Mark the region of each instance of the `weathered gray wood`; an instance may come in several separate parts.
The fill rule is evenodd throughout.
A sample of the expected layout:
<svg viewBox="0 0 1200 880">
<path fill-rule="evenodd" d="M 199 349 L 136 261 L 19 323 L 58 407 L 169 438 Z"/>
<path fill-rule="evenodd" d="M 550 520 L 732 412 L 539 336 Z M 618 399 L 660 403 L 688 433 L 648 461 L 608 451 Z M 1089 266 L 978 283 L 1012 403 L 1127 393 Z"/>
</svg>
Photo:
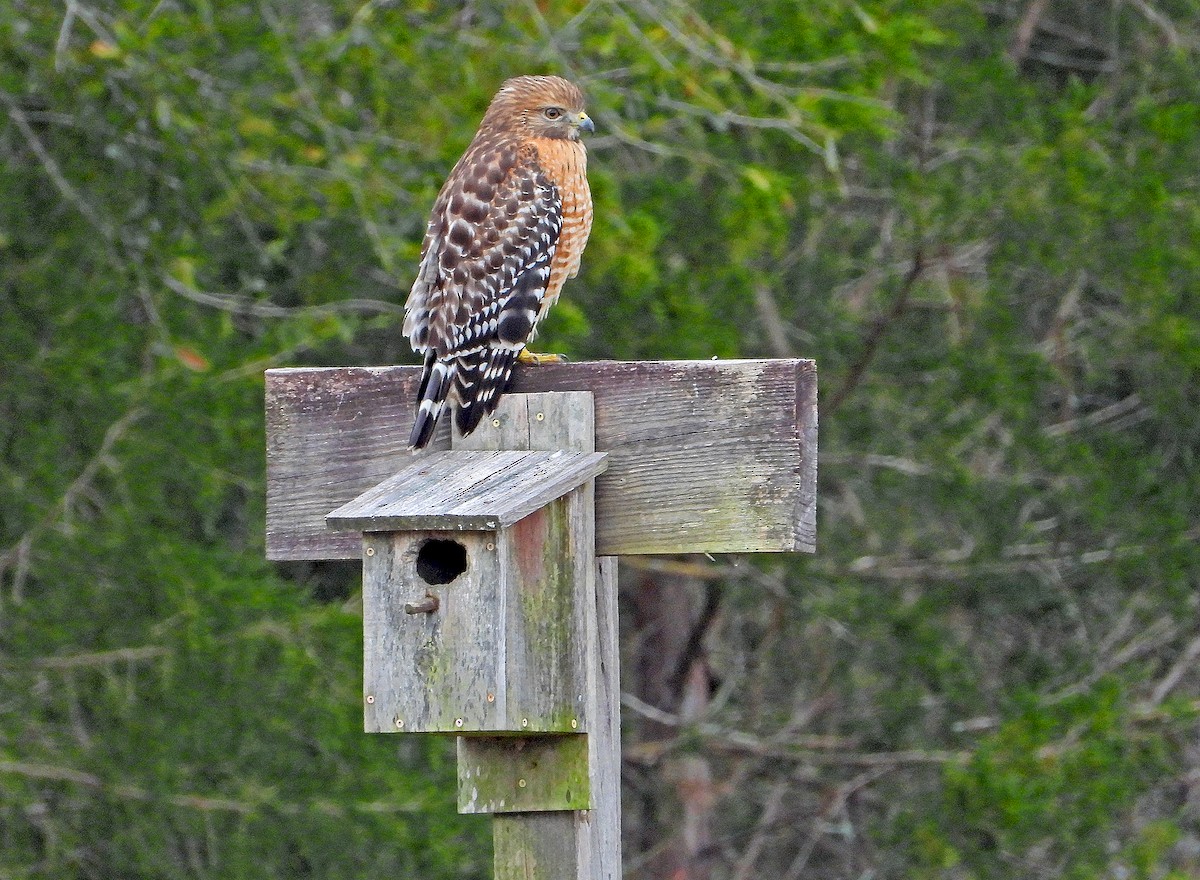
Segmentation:
<svg viewBox="0 0 1200 880">
<path fill-rule="evenodd" d="M 815 539 L 816 423 L 816 374 L 813 362 L 804 360 L 597 362 L 519 367 L 510 393 L 591 390 L 595 397 L 595 448 L 609 453 L 608 470 L 596 480 L 597 551 L 606 554 L 813 550 Z M 267 372 L 268 556 L 274 559 L 356 558 L 360 550 L 356 536 L 327 531 L 324 515 L 400 470 L 414 456 L 406 447 L 419 371 L 416 367 L 273 369 Z M 433 445 L 445 450 L 449 433 L 443 426 Z M 488 420 L 469 440 L 488 434 Z"/>
<path fill-rule="evenodd" d="M 621 770 L 619 646 L 618 640 L 617 557 L 598 557 L 596 585 L 597 637 L 595 647 L 586 654 L 589 667 L 588 742 L 592 806 L 590 815 L 586 817 L 590 859 L 587 880 L 622 880 L 621 821 Z"/>
<path fill-rule="evenodd" d="M 366 732 L 427 732 L 494 731 L 503 729 L 507 696 L 504 689 L 503 610 L 499 587 L 499 563 L 495 533 L 368 533 L 362 537 L 364 568 L 363 601 L 364 627 L 364 725 Z M 466 548 L 469 569 L 453 583 L 429 586 L 415 571 L 415 560 L 420 546 L 430 537 L 454 539 Z M 439 597 L 439 610 L 430 614 L 407 614 L 403 606 L 422 600 L 427 592 Z"/>
<path fill-rule="evenodd" d="M 570 812 L 513 813 L 494 816 L 495 877 L 535 877 L 577 880 L 615 880 L 620 877 L 620 784 L 619 701 L 615 560 L 609 559 L 578 574 L 586 586 L 588 614 L 584 622 L 586 636 L 581 646 L 586 673 L 586 751 L 591 807 Z M 591 395 L 576 392 L 510 395 L 503 399 L 494 417 L 468 437 L 454 436 L 454 448 L 570 449 L 585 451 L 594 450 L 595 436 L 589 429 L 595 419 Z M 577 545 L 594 546 L 591 483 L 568 495 L 580 495 L 583 503 L 575 509 L 570 531 Z M 460 739 L 460 804 L 470 796 L 461 786 L 463 752 L 486 761 L 485 749 L 516 747 L 511 742 L 503 746 L 482 745 Z M 558 789 L 567 788 L 573 764 L 560 759 L 552 776 Z M 575 744 L 537 738 L 538 748 L 571 750 Z M 477 776 L 505 774 L 511 759 L 498 755 L 496 772 L 475 771 Z"/>
<path fill-rule="evenodd" d="M 493 817 L 494 865 L 494 880 L 593 880 L 587 864 L 580 865 L 580 859 L 585 850 L 580 846 L 579 837 L 584 830 L 576 819 L 577 813 L 561 811 L 526 813 L 498 814 Z"/>
<path fill-rule="evenodd" d="M 588 760 L 591 794 L 591 810 L 576 814 L 579 876 L 588 880 L 621 880 L 620 772 L 621 768 L 620 699 L 617 586 L 617 558 L 598 557 L 595 583 L 596 633 L 586 653 L 588 692 Z M 594 449 L 594 434 L 588 429 L 594 418 L 592 401 L 585 396 L 550 392 L 521 394 L 504 400 L 494 416 L 465 438 L 454 432 L 454 449 L 491 447 L 545 449 Z"/>
<path fill-rule="evenodd" d="M 465 814 L 589 809 L 591 799 L 588 738 L 584 735 L 567 736 L 555 735 L 536 737 L 459 737 L 457 743 L 458 773 L 458 811 Z"/>
<path fill-rule="evenodd" d="M 505 668 L 508 709 L 506 731 L 587 731 L 589 725 L 585 653 L 594 631 L 594 538 L 590 527 L 592 482 L 588 482 L 499 533 L 501 575 L 510 585 L 506 596 Z"/>
<path fill-rule="evenodd" d="M 550 451 L 435 452 L 414 460 L 394 476 L 325 516 L 329 528 L 365 531 L 434 530 L 492 530 L 507 527 L 596 476 L 605 469 L 605 453 L 560 450 Z"/>
<path fill-rule="evenodd" d="M 596 643 L 594 485 L 589 479 L 555 503 L 531 515 L 502 532 L 508 563 L 505 569 L 519 586 L 521 604 L 529 610 L 510 632 L 508 671 L 511 685 L 531 694 L 572 691 L 577 699 L 570 722 L 578 722 L 578 731 L 590 730 L 591 665 L 586 655 Z M 456 430 L 452 440 L 454 454 L 468 454 L 466 450 L 498 449 L 524 451 L 566 450 L 579 455 L 595 455 L 593 395 L 577 392 L 507 395 L 484 426 L 464 438 Z M 571 613 L 572 636 L 564 639 L 557 630 Z M 555 605 L 545 585 L 555 584 L 559 597 Z M 572 588 L 570 608 L 564 598 Z M 568 581 L 555 581 L 555 573 Z"/>
<path fill-rule="evenodd" d="M 572 532 L 583 515 L 585 487 L 580 487 L 498 532 L 371 532 L 364 534 L 364 719 L 367 732 L 518 733 L 552 732 L 575 733 L 587 731 L 585 647 L 594 628 L 591 585 L 594 558 L 591 545 Z M 455 541 L 465 549 L 466 569 L 448 584 L 430 584 L 422 578 L 417 563 L 422 546 L 430 539 Z M 436 612 L 409 613 L 427 594 L 438 597 Z"/>
<path fill-rule="evenodd" d="M 571 450 L 578 454 L 595 454 L 595 397 L 589 392 L 518 392 L 503 398 L 498 409 L 473 432 L 465 437 L 454 428 L 452 445 L 455 450 L 524 449 L 543 451 Z"/>
</svg>

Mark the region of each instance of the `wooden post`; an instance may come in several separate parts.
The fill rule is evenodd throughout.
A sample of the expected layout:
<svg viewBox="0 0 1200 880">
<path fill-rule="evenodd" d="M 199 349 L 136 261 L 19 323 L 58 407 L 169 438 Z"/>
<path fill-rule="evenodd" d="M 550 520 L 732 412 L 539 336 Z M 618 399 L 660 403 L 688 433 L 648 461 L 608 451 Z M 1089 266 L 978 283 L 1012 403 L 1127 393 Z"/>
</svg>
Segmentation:
<svg viewBox="0 0 1200 880">
<path fill-rule="evenodd" d="M 459 810 L 493 814 L 496 877 L 500 880 L 614 880 L 621 877 L 619 687 L 615 556 L 623 554 L 812 551 L 815 543 L 816 473 L 816 374 L 811 360 L 550 364 L 516 372 L 515 386 L 474 435 L 454 438 L 444 423 L 429 450 L 414 454 L 405 447 L 420 370 L 413 367 L 288 369 L 267 371 L 267 555 L 273 559 L 364 559 L 365 721 L 367 730 L 458 733 Z"/>
<path fill-rule="evenodd" d="M 615 559 L 603 557 L 593 563 L 585 592 L 590 596 L 583 647 L 586 673 L 587 761 L 591 797 L 589 810 L 532 812 L 498 812 L 493 821 L 494 860 L 496 880 L 541 880 L 619 880 L 621 872 L 620 825 L 619 654 L 616 638 L 617 609 Z M 579 452 L 595 452 L 593 396 L 587 392 L 515 394 L 503 399 L 495 414 L 470 436 L 452 438 L 453 449 L 494 449 L 544 451 L 564 449 Z M 466 767 L 503 763 L 529 746 L 519 738 L 470 739 L 458 738 L 460 781 Z M 582 490 L 582 501 L 569 525 L 572 544 L 595 548 L 593 488 L 589 482 Z"/>
</svg>

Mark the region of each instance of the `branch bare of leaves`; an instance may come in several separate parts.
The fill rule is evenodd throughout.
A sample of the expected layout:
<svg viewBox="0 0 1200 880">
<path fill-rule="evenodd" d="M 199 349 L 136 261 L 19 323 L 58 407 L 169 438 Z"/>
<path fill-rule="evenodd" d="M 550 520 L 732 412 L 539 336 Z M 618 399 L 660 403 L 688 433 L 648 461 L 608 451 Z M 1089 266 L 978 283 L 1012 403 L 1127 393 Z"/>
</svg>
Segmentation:
<svg viewBox="0 0 1200 880">
<path fill-rule="evenodd" d="M 1171 19 L 1153 6 L 1146 0 L 1128 0 L 1129 4 L 1146 18 L 1150 23 L 1159 28 L 1171 48 L 1179 48 L 1183 43 L 1180 32 Z"/>
<path fill-rule="evenodd" d="M 622 705 L 641 716 L 666 726 L 691 730 L 703 737 L 705 747 L 718 751 L 784 760 L 822 764 L 873 767 L 909 764 L 936 764 L 959 763 L 967 759 L 968 754 L 964 752 L 913 749 L 884 752 L 864 752 L 847 749 L 848 741 L 839 737 L 791 735 L 784 740 L 766 739 L 708 722 L 697 722 L 657 708 L 629 693 L 621 692 Z M 683 739 L 654 743 L 642 743 L 640 749 L 631 757 L 646 756 L 656 759 L 677 746 L 685 744 Z"/>
<path fill-rule="evenodd" d="M 16 562 L 17 566 L 12 586 L 13 601 L 21 602 L 25 577 L 28 570 L 28 558 L 35 540 L 50 529 L 69 513 L 79 498 L 89 492 L 93 482 L 103 468 L 112 466 L 110 455 L 113 447 L 136 422 L 145 415 L 146 410 L 141 407 L 134 407 L 109 426 L 104 435 L 98 450 L 69 485 L 60 498 L 43 516 L 0 556 L 0 577 Z"/>
<path fill-rule="evenodd" d="M 165 286 L 177 294 L 195 303 L 235 314 L 266 318 L 312 317 L 341 314 L 388 314 L 403 315 L 404 309 L 398 304 L 380 300 L 359 298 L 340 300 L 322 305 L 287 307 L 238 294 L 204 291 L 187 284 L 164 272 L 160 277 Z"/>
<path fill-rule="evenodd" d="M 117 799 L 143 803 L 162 804 L 209 813 L 231 813 L 239 815 L 266 813 L 288 816 L 315 814 L 337 818 L 365 814 L 388 814 L 425 812 L 428 808 L 424 803 L 399 803 L 391 801 L 356 802 L 346 806 L 332 800 L 316 799 L 305 802 L 280 802 L 272 793 L 254 801 L 194 793 L 164 794 L 127 783 L 111 783 L 97 775 L 69 767 L 35 762 L 2 760 L 0 764 L 0 774 L 13 775 L 33 780 L 65 783 L 97 791 Z M 270 786 L 261 786 L 264 792 L 272 791 Z"/>
<path fill-rule="evenodd" d="M 860 383 L 867 368 L 873 359 L 883 338 L 891 327 L 906 311 L 914 285 L 926 269 L 923 246 L 918 246 L 914 254 L 909 268 L 901 281 L 899 289 L 888 312 L 876 320 L 866 335 L 861 353 L 849 369 L 841 386 L 824 404 L 824 413 L 826 417 L 833 415 Z"/>
</svg>

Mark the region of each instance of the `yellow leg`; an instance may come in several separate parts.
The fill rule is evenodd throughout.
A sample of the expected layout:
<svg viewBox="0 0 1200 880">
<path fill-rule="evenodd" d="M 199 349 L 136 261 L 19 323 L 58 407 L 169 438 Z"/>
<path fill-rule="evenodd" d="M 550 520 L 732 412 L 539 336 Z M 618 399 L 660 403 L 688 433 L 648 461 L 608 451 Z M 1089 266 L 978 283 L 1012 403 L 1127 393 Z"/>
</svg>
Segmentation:
<svg viewBox="0 0 1200 880">
<path fill-rule="evenodd" d="M 565 356 L 557 354 L 540 354 L 531 352 L 526 349 L 522 349 L 517 357 L 518 362 L 528 365 L 536 365 L 550 363 L 562 363 L 568 360 Z"/>
</svg>

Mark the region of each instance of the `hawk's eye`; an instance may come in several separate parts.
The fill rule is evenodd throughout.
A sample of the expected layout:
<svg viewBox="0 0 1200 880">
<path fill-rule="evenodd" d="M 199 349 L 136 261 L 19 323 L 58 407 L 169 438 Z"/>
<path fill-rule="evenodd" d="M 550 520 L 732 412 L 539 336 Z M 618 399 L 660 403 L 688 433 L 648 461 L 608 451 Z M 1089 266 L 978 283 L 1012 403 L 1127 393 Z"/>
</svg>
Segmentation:
<svg viewBox="0 0 1200 880">
<path fill-rule="evenodd" d="M 557 120 L 564 114 L 562 109 L 555 107 L 548 107 L 543 111 L 546 118 L 550 120 Z"/>
</svg>

